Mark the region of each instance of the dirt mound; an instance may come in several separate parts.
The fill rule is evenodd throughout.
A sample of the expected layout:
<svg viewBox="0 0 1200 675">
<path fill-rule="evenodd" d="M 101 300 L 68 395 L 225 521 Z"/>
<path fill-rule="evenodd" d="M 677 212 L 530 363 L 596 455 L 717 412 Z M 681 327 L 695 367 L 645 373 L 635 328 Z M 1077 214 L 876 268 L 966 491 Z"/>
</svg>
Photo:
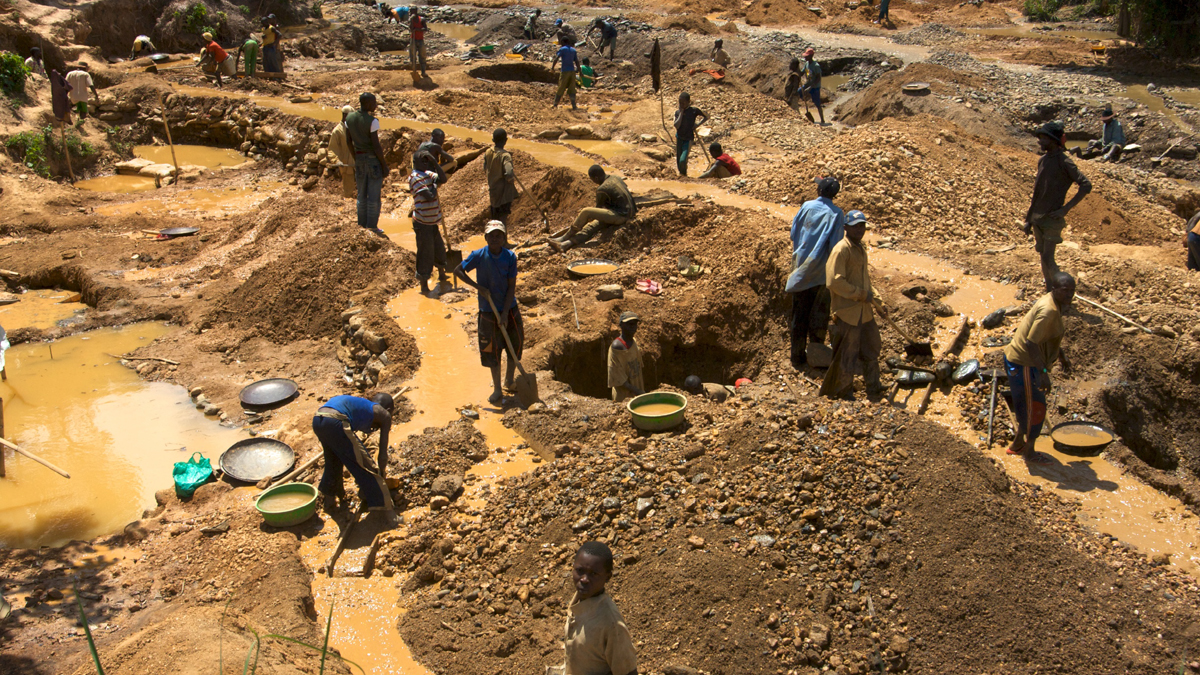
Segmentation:
<svg viewBox="0 0 1200 675">
<path fill-rule="evenodd" d="M 434 483 L 441 477 L 455 477 L 462 479 L 469 468 L 488 456 L 488 447 L 484 437 L 475 428 L 470 420 L 460 419 L 442 428 L 428 428 L 403 440 L 399 445 L 399 451 L 390 453 L 388 460 L 388 475 L 399 476 L 400 486 L 396 492 L 408 505 L 397 505 L 400 510 L 428 505 L 431 498 L 435 493 Z M 444 495 L 452 499 L 456 495 Z"/>
<path fill-rule="evenodd" d="M 740 14 L 742 9 L 742 3 L 738 0 L 670 0 L 667 10 L 671 13 L 692 13 L 705 16 L 720 12 L 733 16 Z"/>
<path fill-rule="evenodd" d="M 820 23 L 822 17 L 808 9 L 809 4 L 800 0 L 754 0 L 745 10 L 745 22 L 750 25 L 757 26 L 773 26 L 814 25 Z"/>
<path fill-rule="evenodd" d="M 709 35 L 716 35 L 719 31 L 718 27 L 705 17 L 689 12 L 668 15 L 664 27 L 670 29 L 679 29 L 684 30 L 692 34 Z"/>
</svg>

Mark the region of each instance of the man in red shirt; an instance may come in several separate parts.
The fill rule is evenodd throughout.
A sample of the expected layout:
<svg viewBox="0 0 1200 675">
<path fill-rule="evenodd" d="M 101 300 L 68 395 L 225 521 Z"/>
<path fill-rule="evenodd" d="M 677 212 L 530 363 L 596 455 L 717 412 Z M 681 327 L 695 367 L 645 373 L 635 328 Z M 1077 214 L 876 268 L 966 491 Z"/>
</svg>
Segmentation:
<svg viewBox="0 0 1200 675">
<path fill-rule="evenodd" d="M 698 178 L 718 178 L 722 179 L 740 175 L 742 173 L 740 167 L 737 162 L 728 155 L 724 153 L 721 146 L 717 141 L 710 144 L 709 149 L 713 162 L 704 173 L 702 173 Z"/>
<path fill-rule="evenodd" d="M 410 31 L 411 35 L 410 46 L 410 59 L 415 72 L 418 61 L 422 77 L 426 77 L 426 51 L 424 41 L 424 36 L 427 25 L 425 21 L 421 16 L 418 8 L 414 6 L 410 12 Z"/>
<path fill-rule="evenodd" d="M 230 59 L 228 54 L 220 45 L 216 43 L 211 33 L 206 32 L 201 36 L 206 43 L 204 47 L 205 59 L 211 59 L 215 65 L 214 71 L 218 87 L 223 87 L 222 74 L 234 78 L 236 65 L 234 60 Z"/>
</svg>

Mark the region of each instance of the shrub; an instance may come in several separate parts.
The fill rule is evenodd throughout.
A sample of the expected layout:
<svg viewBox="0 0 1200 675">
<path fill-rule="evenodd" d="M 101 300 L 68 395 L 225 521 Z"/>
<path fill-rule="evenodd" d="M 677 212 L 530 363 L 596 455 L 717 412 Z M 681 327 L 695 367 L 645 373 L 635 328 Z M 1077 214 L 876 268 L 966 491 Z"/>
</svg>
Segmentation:
<svg viewBox="0 0 1200 675">
<path fill-rule="evenodd" d="M 47 161 L 47 140 L 44 132 L 32 131 L 24 131 L 9 137 L 5 143 L 6 148 L 20 161 L 27 167 L 43 177 L 50 178 L 50 173 Z"/>
<path fill-rule="evenodd" d="M 239 11 L 244 15 L 249 16 L 251 12 L 250 7 L 246 5 L 238 5 Z"/>
<path fill-rule="evenodd" d="M 19 97 L 25 94 L 25 83 L 30 71 L 25 65 L 24 60 L 17 54 L 8 51 L 0 52 L 0 90 L 9 97 Z"/>
<path fill-rule="evenodd" d="M 1024 0 L 1024 14 L 1034 21 L 1053 21 L 1060 5 L 1060 0 Z"/>
</svg>

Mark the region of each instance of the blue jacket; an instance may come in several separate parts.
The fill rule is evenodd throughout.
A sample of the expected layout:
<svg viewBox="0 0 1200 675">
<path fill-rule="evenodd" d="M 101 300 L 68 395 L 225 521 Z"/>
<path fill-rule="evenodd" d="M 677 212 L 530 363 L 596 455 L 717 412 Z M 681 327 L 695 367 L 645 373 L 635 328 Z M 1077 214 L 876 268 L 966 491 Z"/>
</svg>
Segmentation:
<svg viewBox="0 0 1200 675">
<path fill-rule="evenodd" d="M 843 210 L 823 196 L 803 204 L 794 219 L 791 230 L 791 240 L 793 248 L 793 270 L 787 282 L 786 291 L 794 293 L 826 284 L 826 263 L 834 246 L 844 238 L 845 216 Z"/>
<path fill-rule="evenodd" d="M 1123 125 L 1115 118 L 1104 123 L 1102 143 L 1105 145 L 1115 144 L 1123 146 L 1126 144 L 1126 137 L 1123 129 Z"/>
</svg>

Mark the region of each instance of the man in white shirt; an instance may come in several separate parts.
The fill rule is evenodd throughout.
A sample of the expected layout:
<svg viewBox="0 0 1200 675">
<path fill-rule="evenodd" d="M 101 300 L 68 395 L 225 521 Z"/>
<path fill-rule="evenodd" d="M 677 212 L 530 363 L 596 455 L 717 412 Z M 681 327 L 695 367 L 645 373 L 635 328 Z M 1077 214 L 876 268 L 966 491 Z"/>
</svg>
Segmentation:
<svg viewBox="0 0 1200 675">
<path fill-rule="evenodd" d="M 67 73 L 66 80 L 72 86 L 69 93 L 70 101 L 78 114 L 79 118 L 75 125 L 77 127 L 81 126 L 88 113 L 88 95 L 89 89 L 98 102 L 99 97 L 92 78 L 87 71 L 88 64 L 81 62 L 78 68 Z"/>
</svg>

